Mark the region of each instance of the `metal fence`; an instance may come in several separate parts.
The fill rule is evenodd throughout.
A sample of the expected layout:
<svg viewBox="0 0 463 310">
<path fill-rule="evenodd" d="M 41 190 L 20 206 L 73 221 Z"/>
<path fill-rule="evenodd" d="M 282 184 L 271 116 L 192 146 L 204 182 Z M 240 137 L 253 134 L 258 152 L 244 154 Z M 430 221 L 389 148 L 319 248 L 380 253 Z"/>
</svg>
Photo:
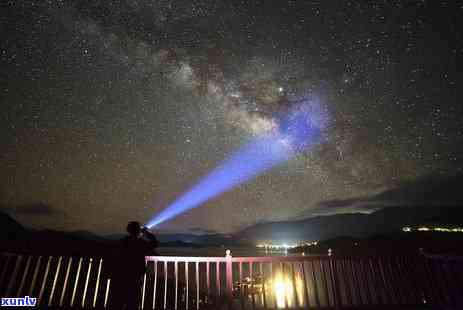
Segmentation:
<svg viewBox="0 0 463 310">
<path fill-rule="evenodd" d="M 423 305 L 459 309 L 463 308 L 463 260 L 457 257 L 429 256 L 376 256 L 364 257 L 314 256 L 264 257 L 226 257 L 180 257 L 154 256 L 146 257 L 147 268 L 140 291 L 142 309 L 230 309 L 328 308 Z M 111 280 L 102 258 L 35 256 L 4 253 L 0 255 L 0 295 L 10 297 L 37 296 L 39 305 L 86 308 L 106 308 L 111 297 Z"/>
</svg>

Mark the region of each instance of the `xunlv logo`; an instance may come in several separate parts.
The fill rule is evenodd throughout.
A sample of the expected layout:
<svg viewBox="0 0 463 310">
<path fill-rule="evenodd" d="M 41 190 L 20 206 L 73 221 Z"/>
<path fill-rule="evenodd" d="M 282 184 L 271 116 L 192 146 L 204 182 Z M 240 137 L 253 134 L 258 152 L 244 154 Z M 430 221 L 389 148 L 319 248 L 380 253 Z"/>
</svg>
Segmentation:
<svg viewBox="0 0 463 310">
<path fill-rule="evenodd" d="M 27 296 L 23 297 L 17 298 L 1 298 L 1 306 L 7 306 L 5 307 L 12 306 L 29 306 L 31 307 L 36 306 L 37 298 L 34 298 Z"/>
</svg>

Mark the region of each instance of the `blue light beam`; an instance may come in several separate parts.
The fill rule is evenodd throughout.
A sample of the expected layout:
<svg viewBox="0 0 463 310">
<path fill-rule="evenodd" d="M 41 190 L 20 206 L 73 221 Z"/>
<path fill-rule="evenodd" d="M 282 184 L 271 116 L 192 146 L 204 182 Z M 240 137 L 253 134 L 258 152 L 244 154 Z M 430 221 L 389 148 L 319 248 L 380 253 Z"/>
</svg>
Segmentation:
<svg viewBox="0 0 463 310">
<path fill-rule="evenodd" d="M 199 206 L 209 200 L 251 179 L 277 165 L 289 160 L 320 140 L 325 122 L 322 111 L 312 104 L 300 104 L 278 119 L 278 127 L 269 133 L 256 137 L 242 147 L 190 189 L 147 223 L 148 229 L 153 227 L 191 209 Z"/>
</svg>

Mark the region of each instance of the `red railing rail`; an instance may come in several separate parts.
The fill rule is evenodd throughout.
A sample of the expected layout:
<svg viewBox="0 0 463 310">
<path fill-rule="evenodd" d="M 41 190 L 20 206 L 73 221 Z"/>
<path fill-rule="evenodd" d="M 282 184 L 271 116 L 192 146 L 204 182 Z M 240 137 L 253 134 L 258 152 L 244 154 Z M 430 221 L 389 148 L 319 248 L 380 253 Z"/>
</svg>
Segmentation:
<svg viewBox="0 0 463 310">
<path fill-rule="evenodd" d="M 409 305 L 428 305 L 453 309 L 463 309 L 463 259 L 459 257 L 428 255 L 406 256 L 298 256 L 276 257 L 233 257 L 229 254 L 223 257 L 200 257 L 150 256 L 146 257 L 147 268 L 140 291 L 142 297 L 140 306 L 144 309 L 222 309 L 331 308 Z M 111 279 L 103 258 L 93 257 L 38 256 L 7 253 L 0 253 L 0 297 L 37 297 L 39 306 L 91 308 L 106 308 L 111 297 Z"/>
</svg>

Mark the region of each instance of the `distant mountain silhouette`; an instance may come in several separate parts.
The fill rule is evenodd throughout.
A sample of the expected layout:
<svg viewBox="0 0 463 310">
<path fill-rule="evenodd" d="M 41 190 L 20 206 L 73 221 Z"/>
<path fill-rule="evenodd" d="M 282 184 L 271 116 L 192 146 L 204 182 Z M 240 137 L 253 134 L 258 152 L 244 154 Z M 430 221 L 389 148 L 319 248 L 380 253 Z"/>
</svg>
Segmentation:
<svg viewBox="0 0 463 310">
<path fill-rule="evenodd" d="M 14 220 L 10 215 L 0 212 L 0 223 L 2 239 L 6 237 L 6 238 L 10 238 L 24 233 L 26 231 L 24 227 Z"/>
<path fill-rule="evenodd" d="M 47 229 L 42 230 L 30 229 L 25 228 L 9 215 L 5 213 L 0 212 L 0 251 L 7 251 L 19 253 L 30 253 L 51 255 L 55 254 L 64 255 L 104 255 L 108 245 L 112 245 L 112 241 L 109 241 L 104 238 L 90 232 L 84 231 L 63 232 Z"/>
<path fill-rule="evenodd" d="M 406 254 L 433 253 L 462 256 L 463 252 L 461 245 L 463 241 L 463 234 L 447 234 L 427 232 L 394 232 L 394 233 L 375 235 L 364 238 L 344 237 L 338 237 L 321 241 L 317 245 L 303 246 L 288 250 L 293 253 L 319 254 L 326 255 L 331 248 L 331 252 L 337 255 L 379 255 L 397 253 Z"/>
<path fill-rule="evenodd" d="M 209 234 L 198 234 L 157 232 L 156 235 L 162 246 L 171 246 L 177 242 L 181 242 L 178 244 L 193 245 L 202 245 L 217 246 L 226 244 L 229 245 L 236 244 L 239 242 L 234 237 L 234 235 L 218 234 L 219 233 Z M 114 240 L 122 238 L 125 234 L 112 234 L 104 237 L 110 240 Z"/>
<path fill-rule="evenodd" d="M 387 207 L 369 214 L 359 213 L 320 216 L 294 221 L 284 221 L 264 223 L 260 223 L 249 227 L 234 235 L 241 240 L 253 241 L 266 240 L 322 240 L 341 236 L 364 237 L 369 235 L 385 233 L 396 232 L 406 225 L 435 224 L 442 224 L 463 225 L 463 207 L 440 207 L 399 206 L 395 207 Z"/>
<path fill-rule="evenodd" d="M 77 237 L 75 238 L 80 238 L 88 240 L 103 241 L 109 240 L 107 239 L 109 238 L 102 236 L 101 236 L 91 232 L 83 230 L 76 230 L 78 231 L 74 231 L 66 232 L 67 235 Z M 120 235 L 121 237 L 123 236 L 121 235 Z"/>
<path fill-rule="evenodd" d="M 31 253 L 49 255 L 81 255 L 104 256 L 115 242 L 125 236 L 125 234 L 114 234 L 106 236 L 100 236 L 91 232 L 85 231 L 77 231 L 65 232 L 48 229 L 40 230 L 25 228 L 11 217 L 10 215 L 0 212 L 0 251 L 7 251 L 19 253 Z M 156 234 L 162 246 L 171 247 L 217 246 L 224 244 L 233 244 L 234 242 L 230 235 L 214 234 L 205 234 L 201 235 L 193 234 Z"/>
<path fill-rule="evenodd" d="M 369 214 L 355 213 L 320 216 L 294 221 L 282 221 L 256 224 L 235 233 L 227 235 L 223 234 L 157 234 L 162 246 L 210 246 L 252 244 L 264 240 L 294 241 L 299 240 L 324 240 L 342 236 L 361 237 L 398 232 L 406 225 L 437 224 L 463 225 L 463 207 L 416 207 L 398 206 L 396 207 L 388 207 Z M 110 245 L 114 244 L 115 240 L 121 238 L 124 234 L 116 234 L 104 237 L 86 231 L 63 232 L 51 230 L 33 230 L 25 228 L 8 215 L 0 212 L 0 251 L 28 252 L 67 255 L 104 255 Z"/>
</svg>

